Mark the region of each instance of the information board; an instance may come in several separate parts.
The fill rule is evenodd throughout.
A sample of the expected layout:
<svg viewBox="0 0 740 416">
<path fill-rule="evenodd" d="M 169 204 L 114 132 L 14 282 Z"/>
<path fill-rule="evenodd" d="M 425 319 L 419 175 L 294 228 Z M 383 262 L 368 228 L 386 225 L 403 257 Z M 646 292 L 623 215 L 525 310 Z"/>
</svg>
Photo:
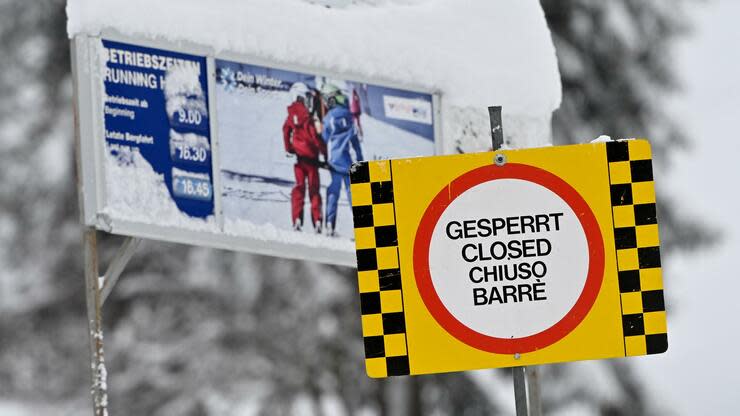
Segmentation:
<svg viewBox="0 0 740 416">
<path fill-rule="evenodd" d="M 438 147 L 438 95 L 411 87 L 348 77 L 335 73 L 224 52 L 216 54 L 206 46 L 132 38 L 103 30 L 102 36 L 77 36 L 72 44 L 82 215 L 83 224 L 116 234 L 346 265 L 354 265 L 352 214 L 349 196 L 349 166 L 356 161 L 434 154 Z"/>
<path fill-rule="evenodd" d="M 130 211 L 140 208 L 132 205 L 138 199 L 149 202 L 147 209 L 167 204 L 168 200 L 154 201 L 144 195 L 152 189 L 144 184 L 152 177 L 147 174 L 161 175 L 165 188 L 178 210 L 191 217 L 205 218 L 214 214 L 207 79 L 206 72 L 206 58 L 202 57 L 106 40 L 102 40 L 102 49 L 105 65 L 103 77 L 104 90 L 104 124 L 107 149 L 113 160 L 108 161 L 111 166 L 107 199 L 111 205 Z"/>
<path fill-rule="evenodd" d="M 660 253 L 650 146 L 644 139 L 603 143 L 461 155 L 365 162 L 354 165 L 351 174 L 359 285 L 367 372 L 371 377 L 444 372 L 662 353 L 667 349 L 667 332 L 660 262 Z"/>
</svg>

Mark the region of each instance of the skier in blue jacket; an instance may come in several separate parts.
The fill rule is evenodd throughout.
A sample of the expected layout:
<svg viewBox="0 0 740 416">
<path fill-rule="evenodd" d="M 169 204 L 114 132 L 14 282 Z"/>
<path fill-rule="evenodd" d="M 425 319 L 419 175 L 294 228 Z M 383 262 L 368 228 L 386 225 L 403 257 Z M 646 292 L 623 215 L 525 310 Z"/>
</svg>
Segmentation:
<svg viewBox="0 0 740 416">
<path fill-rule="evenodd" d="M 329 235 L 335 235 L 336 215 L 342 182 L 344 184 L 348 200 L 351 206 L 350 180 L 349 169 L 353 161 L 350 152 L 350 147 L 353 149 L 356 161 L 363 160 L 362 151 L 351 112 L 347 108 L 347 99 L 337 87 L 329 86 L 326 98 L 329 109 L 323 120 L 322 138 L 326 142 L 328 150 L 328 163 L 331 174 L 331 182 L 327 189 L 326 216 L 326 228 Z"/>
</svg>

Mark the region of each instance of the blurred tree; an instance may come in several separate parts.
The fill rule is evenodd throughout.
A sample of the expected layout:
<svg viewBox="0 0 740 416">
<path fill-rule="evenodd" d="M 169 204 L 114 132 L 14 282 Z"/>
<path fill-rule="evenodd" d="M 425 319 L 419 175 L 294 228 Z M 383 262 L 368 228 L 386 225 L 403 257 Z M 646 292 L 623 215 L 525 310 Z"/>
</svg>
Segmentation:
<svg viewBox="0 0 740 416">
<path fill-rule="evenodd" d="M 84 323 L 84 301 L 79 297 L 84 288 L 79 257 L 79 228 L 76 222 L 76 198 L 74 189 L 71 146 L 69 59 L 68 41 L 65 35 L 64 3 L 60 1 L 33 2 L 1 1 L 0 6 L 0 174 L 0 264 L 0 395 L 42 395 L 49 400 L 63 399 L 78 392 L 87 381 L 85 370 L 89 366 L 85 351 L 79 345 L 87 338 Z"/>
<path fill-rule="evenodd" d="M 655 1 L 627 0 L 596 2 L 585 0 L 541 0 L 556 49 L 563 88 L 563 101 L 553 118 L 553 132 L 555 143 L 582 143 L 604 134 L 615 138 L 649 137 L 656 155 L 657 168 L 667 169 L 671 153 L 689 145 L 681 127 L 665 109 L 665 99 L 679 88 L 672 56 L 672 46 L 676 38 L 688 32 L 688 24 L 684 9 L 688 0 L 659 0 Z M 675 247 L 679 249 L 690 249 L 712 242 L 712 238 L 700 225 L 681 212 L 680 207 L 665 195 L 660 195 L 661 244 L 668 253 Z"/>
<path fill-rule="evenodd" d="M 104 308 L 110 381 L 111 414 L 182 415 L 303 414 L 453 415 L 499 415 L 504 400 L 511 400 L 510 374 L 507 370 L 374 381 L 364 376 L 355 273 L 348 269 L 160 243 L 149 242 L 137 255 Z M 79 231 L 73 170 L 71 89 L 68 40 L 65 31 L 64 1 L 0 0 L 0 175 L 0 267 L 0 399 L 11 398 L 35 406 L 52 403 L 55 414 L 83 414 L 89 410 L 88 359 Z M 557 141 L 584 141 L 606 132 L 614 137 L 649 135 L 661 155 L 686 142 L 676 124 L 662 111 L 660 97 L 676 87 L 669 56 L 672 41 L 686 28 L 680 1 L 617 0 L 608 2 L 542 0 L 560 60 L 564 100 L 553 121 Z M 566 414 L 574 408 L 605 415 L 641 415 L 651 411 L 636 378 L 622 360 L 543 367 L 543 401 L 547 412 Z M 708 241 L 701 228 L 677 214 L 678 207 L 662 198 L 662 231 L 669 248 L 689 248 Z M 101 238 L 102 259 L 110 258 L 120 239 L 110 236 Z"/>
</svg>

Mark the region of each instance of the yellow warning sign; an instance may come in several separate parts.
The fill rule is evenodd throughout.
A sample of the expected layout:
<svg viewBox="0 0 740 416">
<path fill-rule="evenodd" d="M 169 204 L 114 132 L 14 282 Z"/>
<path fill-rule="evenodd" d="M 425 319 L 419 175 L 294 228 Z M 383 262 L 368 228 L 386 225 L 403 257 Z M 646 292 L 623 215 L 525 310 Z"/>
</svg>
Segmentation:
<svg viewBox="0 0 740 416">
<path fill-rule="evenodd" d="M 663 353 L 667 348 L 667 331 L 660 262 L 658 231 L 650 144 L 643 139 L 546 148 L 366 162 L 352 166 L 351 187 L 366 368 L 370 377 L 433 373 Z"/>
</svg>

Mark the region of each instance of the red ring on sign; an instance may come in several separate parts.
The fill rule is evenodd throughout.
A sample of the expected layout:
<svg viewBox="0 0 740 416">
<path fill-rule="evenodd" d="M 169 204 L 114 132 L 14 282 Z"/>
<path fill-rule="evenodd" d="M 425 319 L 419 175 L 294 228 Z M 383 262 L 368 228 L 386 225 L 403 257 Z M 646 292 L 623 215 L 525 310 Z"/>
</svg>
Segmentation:
<svg viewBox="0 0 740 416">
<path fill-rule="evenodd" d="M 413 265 L 416 283 L 423 301 L 430 313 L 443 328 L 457 339 L 475 348 L 493 353 L 510 354 L 531 352 L 549 346 L 563 338 L 582 322 L 592 307 L 600 290 L 603 279 L 604 261 L 604 249 L 602 236 L 599 225 L 592 211 L 586 202 L 575 189 L 563 180 L 551 173 L 533 166 L 513 163 L 509 163 L 503 166 L 488 165 L 470 171 L 458 177 L 440 191 L 431 202 L 423 215 L 416 233 L 413 254 Z M 455 199 L 474 186 L 497 179 L 520 179 L 538 184 L 553 192 L 568 204 L 580 221 L 586 236 L 589 252 L 589 263 L 586 281 L 582 292 L 571 310 L 560 320 L 550 327 L 540 332 L 529 336 L 517 338 L 498 338 L 480 333 L 465 325 L 452 315 L 440 299 L 434 287 L 429 269 L 429 249 L 433 232 L 442 214 Z"/>
</svg>

